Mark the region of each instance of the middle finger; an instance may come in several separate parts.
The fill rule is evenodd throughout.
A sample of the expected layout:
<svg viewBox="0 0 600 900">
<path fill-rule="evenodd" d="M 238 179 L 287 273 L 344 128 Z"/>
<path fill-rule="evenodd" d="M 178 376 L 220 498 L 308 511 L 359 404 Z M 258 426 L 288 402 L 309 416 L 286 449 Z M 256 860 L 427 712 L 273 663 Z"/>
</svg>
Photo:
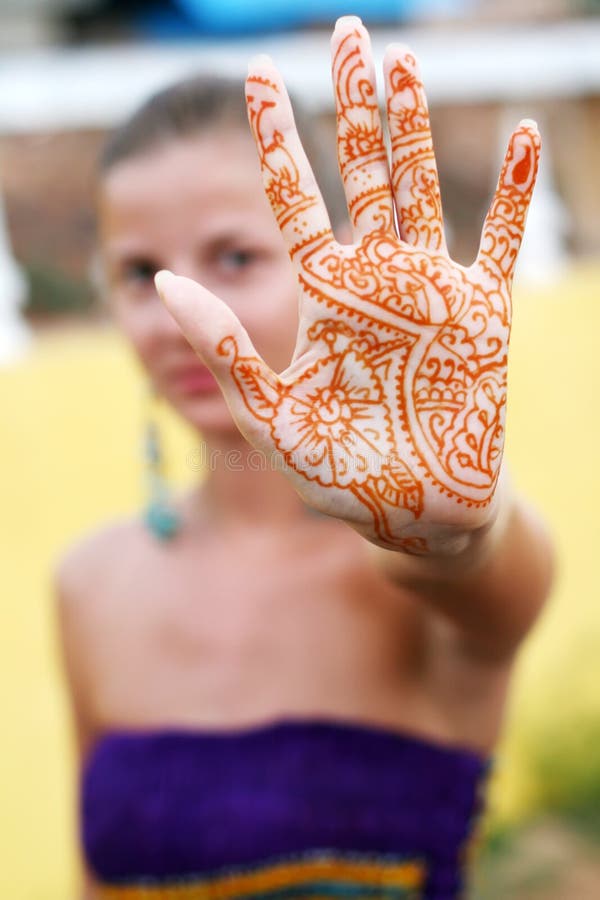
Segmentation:
<svg viewBox="0 0 600 900">
<path fill-rule="evenodd" d="M 377 231 L 394 231 L 393 204 L 388 163 L 377 99 L 376 81 L 368 32 L 357 17 L 347 16 L 338 20 L 332 38 L 332 72 L 337 114 L 338 159 L 355 239 L 360 240 L 364 235 Z"/>
</svg>

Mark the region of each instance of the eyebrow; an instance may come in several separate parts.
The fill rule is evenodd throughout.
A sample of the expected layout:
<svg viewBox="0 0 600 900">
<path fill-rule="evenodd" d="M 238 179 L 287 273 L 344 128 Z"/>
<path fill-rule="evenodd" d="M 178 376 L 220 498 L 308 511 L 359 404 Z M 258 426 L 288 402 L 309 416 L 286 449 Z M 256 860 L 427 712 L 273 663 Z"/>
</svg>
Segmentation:
<svg viewBox="0 0 600 900">
<path fill-rule="evenodd" d="M 206 240 L 206 248 L 212 251 L 216 250 L 234 243 L 243 243 L 255 241 L 255 234 L 250 230 L 244 232 L 237 230 L 230 230 L 215 233 Z"/>
<path fill-rule="evenodd" d="M 147 246 L 143 243 L 136 243 L 135 238 L 130 240 L 126 239 L 121 241 L 117 240 L 113 242 L 108 241 L 102 248 L 102 254 L 114 264 L 133 259 L 158 256 L 160 252 Z M 204 246 L 204 252 L 210 254 L 227 247 L 234 243 L 252 243 L 257 239 L 251 228 L 243 230 L 225 225 L 216 228 L 214 234 L 209 234 L 200 241 Z"/>
<path fill-rule="evenodd" d="M 125 241 L 121 242 L 112 242 L 108 241 L 102 247 L 102 253 L 116 259 L 146 256 L 151 256 L 155 253 L 142 244 L 129 243 Z"/>
</svg>

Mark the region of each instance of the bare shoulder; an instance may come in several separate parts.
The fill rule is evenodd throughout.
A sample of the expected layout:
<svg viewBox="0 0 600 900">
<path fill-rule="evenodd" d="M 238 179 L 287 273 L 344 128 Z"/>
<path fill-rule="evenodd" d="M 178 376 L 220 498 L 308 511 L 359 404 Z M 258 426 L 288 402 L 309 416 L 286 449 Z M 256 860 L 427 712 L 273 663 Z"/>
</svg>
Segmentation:
<svg viewBox="0 0 600 900">
<path fill-rule="evenodd" d="M 130 517 L 108 523 L 84 535 L 62 552 L 56 563 L 54 573 L 54 581 L 60 603 L 67 606 L 85 602 L 85 598 L 95 593 L 99 582 L 103 583 L 110 577 L 120 557 L 127 552 L 127 548 L 140 541 L 143 527 L 139 521 Z"/>
<path fill-rule="evenodd" d="M 54 568 L 54 590 L 59 631 L 63 652 L 73 669 L 78 659 L 83 661 L 95 652 L 99 633 L 104 630 L 114 617 L 117 606 L 122 606 L 128 592 L 118 591 L 118 586 L 123 583 L 127 568 L 139 554 L 139 549 L 144 543 L 144 528 L 141 522 L 133 518 L 123 518 L 106 524 L 82 536 L 59 556 Z"/>
<path fill-rule="evenodd" d="M 59 649 L 74 716 L 79 746 L 83 752 L 93 736 L 94 724 L 94 698 L 97 691 L 97 680 L 94 662 L 99 644 L 98 635 L 104 631 L 108 620 L 114 617 L 114 586 L 133 548 L 143 540 L 143 526 L 133 518 L 115 521 L 84 535 L 59 556 L 54 569 L 55 616 Z"/>
</svg>

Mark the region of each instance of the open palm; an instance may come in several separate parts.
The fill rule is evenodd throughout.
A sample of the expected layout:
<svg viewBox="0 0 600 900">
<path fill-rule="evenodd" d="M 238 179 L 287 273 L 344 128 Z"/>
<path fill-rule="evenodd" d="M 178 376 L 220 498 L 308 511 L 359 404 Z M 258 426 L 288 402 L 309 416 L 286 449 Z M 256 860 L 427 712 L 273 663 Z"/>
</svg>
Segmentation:
<svg viewBox="0 0 600 900">
<path fill-rule="evenodd" d="M 467 268 L 450 260 L 445 247 L 439 189 L 425 96 L 414 57 L 405 46 L 388 47 L 384 64 L 391 156 L 390 166 L 383 138 L 368 33 L 356 18 L 340 19 L 332 38 L 333 76 L 338 122 L 338 155 L 353 231 L 353 244 L 343 245 L 334 240 L 327 212 L 295 129 L 290 103 L 279 75 L 268 58 L 258 59 L 248 76 L 246 92 L 251 126 L 257 143 L 266 191 L 295 266 L 300 288 L 300 322 L 295 351 L 290 366 L 278 376 L 259 357 L 239 321 L 221 300 L 188 280 L 159 275 L 158 282 L 163 297 L 189 339 L 217 377 L 240 430 L 255 447 L 277 454 L 294 486 L 311 506 L 345 520 L 378 545 L 427 553 L 434 534 L 485 524 L 500 469 L 504 438 L 507 352 L 511 320 L 511 281 L 537 169 L 540 140 L 534 123 L 524 120 L 513 133 L 474 264 Z"/>
</svg>

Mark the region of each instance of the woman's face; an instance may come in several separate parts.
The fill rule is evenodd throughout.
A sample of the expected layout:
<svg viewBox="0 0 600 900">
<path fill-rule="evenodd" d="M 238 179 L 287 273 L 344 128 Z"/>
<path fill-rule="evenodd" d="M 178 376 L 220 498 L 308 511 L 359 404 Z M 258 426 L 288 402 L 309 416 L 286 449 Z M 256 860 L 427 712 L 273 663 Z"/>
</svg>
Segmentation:
<svg viewBox="0 0 600 900">
<path fill-rule="evenodd" d="M 296 281 L 285 246 L 264 193 L 256 151 L 250 137 L 239 128 L 181 139 L 174 139 L 146 153 L 118 163 L 104 176 L 100 190 L 100 226 L 103 261 L 111 304 L 118 323 L 131 342 L 155 389 L 192 425 L 206 433 L 230 431 L 235 428 L 217 384 L 196 355 L 157 295 L 152 277 L 162 268 L 195 279 L 225 301 L 239 317 L 260 353 L 276 372 L 290 364 L 297 324 Z"/>
</svg>

